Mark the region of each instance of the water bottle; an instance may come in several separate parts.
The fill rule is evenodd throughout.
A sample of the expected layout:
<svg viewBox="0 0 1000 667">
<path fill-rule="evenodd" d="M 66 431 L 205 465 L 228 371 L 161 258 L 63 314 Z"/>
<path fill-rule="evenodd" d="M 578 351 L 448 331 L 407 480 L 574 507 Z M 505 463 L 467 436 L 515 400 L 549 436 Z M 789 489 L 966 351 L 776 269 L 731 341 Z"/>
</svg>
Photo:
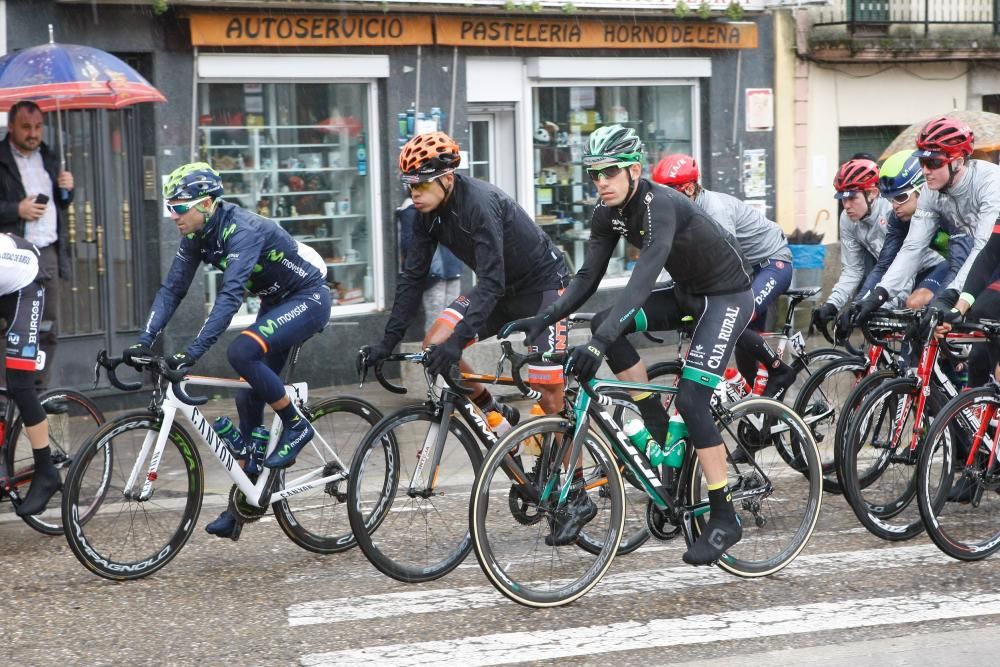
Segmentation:
<svg viewBox="0 0 1000 667">
<path fill-rule="evenodd" d="M 685 441 L 688 435 L 688 429 L 682 416 L 675 413 L 668 422 L 667 441 L 663 448 L 666 452 L 664 462 L 668 467 L 678 468 L 682 465 L 685 452 Z"/>
<path fill-rule="evenodd" d="M 767 370 L 763 365 L 758 363 L 758 368 L 753 387 L 753 394 L 758 395 L 762 395 L 764 390 L 766 387 L 769 375 Z"/>
<path fill-rule="evenodd" d="M 747 396 L 750 392 L 750 388 L 742 374 L 736 368 L 727 368 L 724 373 L 725 385 L 725 393 L 728 401 L 737 401 Z"/>
<path fill-rule="evenodd" d="M 491 429 L 498 438 L 503 437 L 512 427 L 508 420 L 498 411 L 492 409 L 487 415 L 487 423 Z"/>
<path fill-rule="evenodd" d="M 357 174 L 364 177 L 367 173 L 367 154 L 364 142 L 364 136 L 362 133 L 356 153 L 357 165 Z"/>
<path fill-rule="evenodd" d="M 248 451 L 246 444 L 237 428 L 228 416 L 221 416 L 216 419 L 213 424 L 213 429 L 232 454 L 238 459 L 246 458 Z"/>
<path fill-rule="evenodd" d="M 265 456 L 267 447 L 269 440 L 269 430 L 262 426 L 256 426 L 251 433 L 251 440 L 250 453 L 244 470 L 248 476 L 258 474 L 263 470 L 262 462 Z"/>
<path fill-rule="evenodd" d="M 667 445 L 661 446 L 653 437 L 640 419 L 634 418 L 625 424 L 625 433 L 636 446 L 647 455 L 650 462 L 655 466 L 664 464 L 670 467 L 680 467 L 683 461 L 684 451 L 684 443 L 679 441 L 687 434 L 686 425 L 680 415 L 674 415 L 670 420 L 668 427 Z"/>
<path fill-rule="evenodd" d="M 513 454 L 515 456 L 525 455 L 526 456 L 541 456 L 542 436 L 540 435 L 531 436 L 520 443 Z M 545 415 L 544 411 L 540 405 L 536 403 L 530 408 L 530 415 L 532 418 Z"/>
</svg>

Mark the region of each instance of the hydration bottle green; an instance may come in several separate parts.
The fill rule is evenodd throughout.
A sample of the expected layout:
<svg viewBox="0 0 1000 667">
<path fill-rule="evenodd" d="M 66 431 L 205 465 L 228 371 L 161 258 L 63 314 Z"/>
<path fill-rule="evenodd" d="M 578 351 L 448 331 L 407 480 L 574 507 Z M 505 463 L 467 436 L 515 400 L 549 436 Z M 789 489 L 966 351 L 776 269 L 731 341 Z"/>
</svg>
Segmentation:
<svg viewBox="0 0 1000 667">
<path fill-rule="evenodd" d="M 680 415 L 674 415 L 668 424 L 667 443 L 661 446 L 653 437 L 640 419 L 633 419 L 626 423 L 624 430 L 635 446 L 645 453 L 652 464 L 656 466 L 664 464 L 670 467 L 679 468 L 683 462 L 685 444 L 683 440 L 687 434 L 686 425 Z"/>
</svg>

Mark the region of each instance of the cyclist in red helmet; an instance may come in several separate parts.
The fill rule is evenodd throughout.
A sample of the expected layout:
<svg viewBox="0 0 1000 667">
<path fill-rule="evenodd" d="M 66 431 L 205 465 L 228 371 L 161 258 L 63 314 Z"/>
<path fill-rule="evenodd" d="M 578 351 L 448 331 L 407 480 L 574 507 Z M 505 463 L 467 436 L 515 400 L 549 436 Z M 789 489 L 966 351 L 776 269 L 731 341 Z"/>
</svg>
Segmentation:
<svg viewBox="0 0 1000 667">
<path fill-rule="evenodd" d="M 704 189 L 699 183 L 699 169 L 693 157 L 682 154 L 672 154 L 660 160 L 652 171 L 654 181 L 679 191 L 704 210 L 734 236 L 753 270 L 752 285 L 755 302 L 755 310 L 750 324 L 738 340 L 734 354 L 736 365 L 743 377 L 752 379 L 756 374 L 758 361 L 768 369 L 769 378 L 763 395 L 779 398 L 795 380 L 795 371 L 775 354 L 758 332 L 763 330 L 768 307 L 789 288 L 792 277 L 792 256 L 785 236 L 778 224 L 768 219 L 759 211 L 730 195 Z"/>
<path fill-rule="evenodd" d="M 835 318 L 838 310 L 850 302 L 867 274 L 874 266 L 885 242 L 888 220 L 892 210 L 889 201 L 881 197 L 878 189 L 879 169 L 876 163 L 868 159 L 859 158 L 846 161 L 839 169 L 834 180 L 835 198 L 842 201 L 844 209 L 839 220 L 841 251 L 841 274 L 824 304 L 813 311 L 812 324 L 824 326 Z"/>
<path fill-rule="evenodd" d="M 457 363 L 465 373 L 473 370 L 460 360 L 464 347 L 495 334 L 505 322 L 539 313 L 556 299 L 567 278 L 562 257 L 549 238 L 511 197 L 491 184 L 456 172 L 461 162 L 458 143 L 442 131 L 416 135 L 402 148 L 399 159 L 400 176 L 422 218 L 415 224 L 402 271 L 397 279 L 396 296 L 381 342 L 361 349 L 358 360 L 358 372 L 386 358 L 402 339 L 421 304 L 423 290 L 438 244 L 442 245 L 476 273 L 477 286 L 452 302 L 437 318 L 424 337 L 424 346 L 429 348 L 427 369 L 434 374 L 448 375 Z M 548 414 L 562 409 L 563 374 L 559 364 L 529 365 L 529 381 L 542 395 L 538 402 Z M 565 350 L 568 332 L 563 318 L 526 343 L 546 351 Z M 485 412 L 499 410 L 513 425 L 520 417 L 514 407 L 497 404 L 484 385 L 474 384 L 471 399 Z"/>
</svg>

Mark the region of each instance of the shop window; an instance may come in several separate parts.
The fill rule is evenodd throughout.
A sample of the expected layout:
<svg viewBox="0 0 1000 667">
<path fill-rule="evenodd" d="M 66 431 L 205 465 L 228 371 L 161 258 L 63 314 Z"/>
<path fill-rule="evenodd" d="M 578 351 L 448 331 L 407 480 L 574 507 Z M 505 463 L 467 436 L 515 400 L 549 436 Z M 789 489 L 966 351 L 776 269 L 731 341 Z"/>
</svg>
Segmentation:
<svg viewBox="0 0 1000 667">
<path fill-rule="evenodd" d="M 539 87 L 534 89 L 534 181 L 536 221 L 565 253 L 575 270 L 582 265 L 589 236 L 589 223 L 598 198 L 596 188 L 584 172 L 582 161 L 590 133 L 602 124 L 619 123 L 633 128 L 645 144 L 644 174 L 648 175 L 659 158 L 671 153 L 693 153 L 693 114 L 692 85 L 668 86 L 597 86 Z M 623 277 L 629 275 L 639 252 L 623 240 L 609 263 L 606 278 Z"/>
<path fill-rule="evenodd" d="M 326 264 L 335 306 L 373 302 L 373 211 L 366 138 L 369 134 L 368 83 L 207 83 L 199 85 L 199 124 L 197 137 L 199 157 L 221 172 L 226 199 L 277 222 L 297 240 L 315 249 Z M 208 266 L 207 303 L 210 308 L 223 278 L 220 271 Z M 241 314 L 255 314 L 260 305 L 250 296 L 241 308 Z"/>
<path fill-rule="evenodd" d="M 866 154 L 874 157 L 877 162 L 881 154 L 907 126 L 886 125 L 888 126 L 854 127 L 841 127 L 839 131 L 839 160 L 838 167 L 852 157 Z"/>
</svg>

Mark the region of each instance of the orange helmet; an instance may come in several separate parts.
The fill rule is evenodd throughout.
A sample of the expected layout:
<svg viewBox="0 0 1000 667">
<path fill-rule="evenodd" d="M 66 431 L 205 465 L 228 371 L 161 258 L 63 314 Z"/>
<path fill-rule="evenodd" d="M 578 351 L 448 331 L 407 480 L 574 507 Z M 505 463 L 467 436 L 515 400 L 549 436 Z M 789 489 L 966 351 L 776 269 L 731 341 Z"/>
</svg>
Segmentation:
<svg viewBox="0 0 1000 667">
<path fill-rule="evenodd" d="M 401 179 L 404 183 L 417 183 L 433 180 L 445 174 L 453 172 L 460 164 L 461 158 L 458 144 L 449 136 L 440 130 L 414 136 L 405 144 L 400 153 L 399 164 Z"/>
</svg>

